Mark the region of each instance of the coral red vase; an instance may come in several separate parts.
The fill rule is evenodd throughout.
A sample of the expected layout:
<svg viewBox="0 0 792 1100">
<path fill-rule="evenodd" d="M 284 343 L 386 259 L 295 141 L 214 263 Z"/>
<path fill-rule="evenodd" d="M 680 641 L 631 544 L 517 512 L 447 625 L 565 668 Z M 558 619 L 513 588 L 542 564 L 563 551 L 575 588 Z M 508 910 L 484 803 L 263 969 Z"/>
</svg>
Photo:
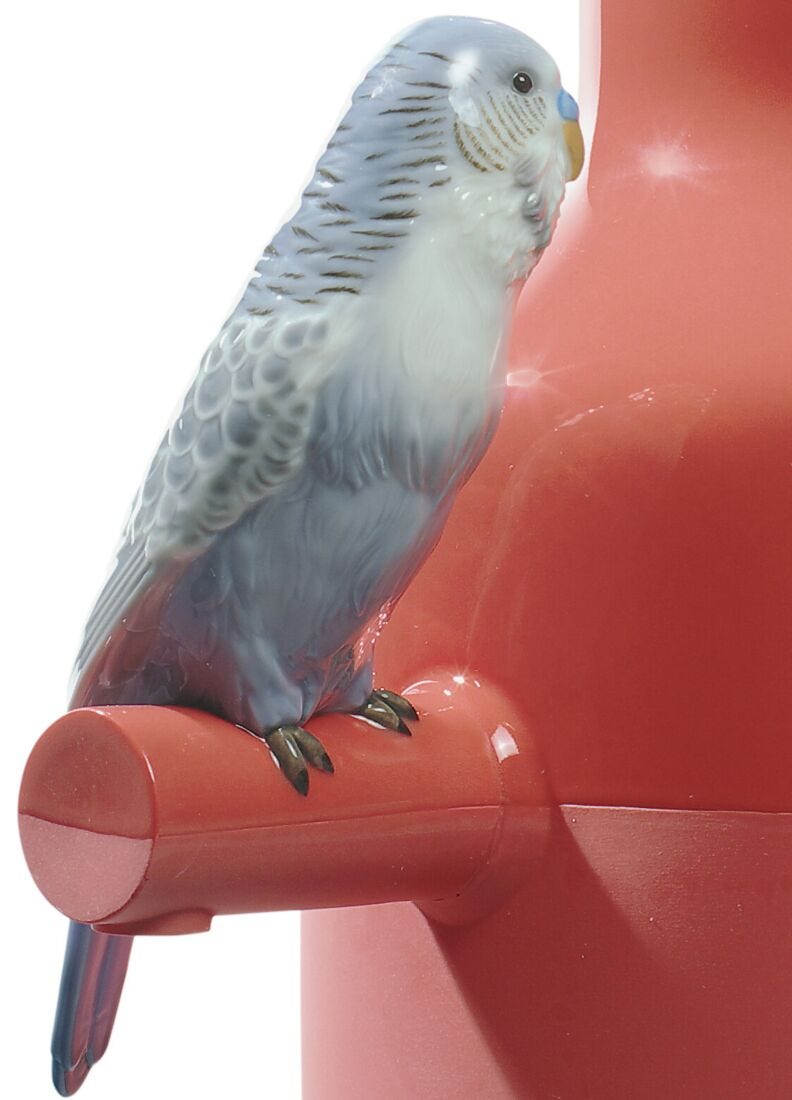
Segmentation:
<svg viewBox="0 0 792 1100">
<path fill-rule="evenodd" d="M 583 109 L 593 133 L 586 187 L 571 188 L 554 245 L 521 299 L 515 326 L 508 402 L 494 445 L 462 496 L 434 555 L 399 607 L 379 646 L 382 682 L 405 687 L 440 669 L 502 691 L 543 763 L 553 803 L 551 837 L 541 859 L 526 859 L 523 881 L 510 900 L 477 922 L 445 924 L 406 904 L 313 913 L 304 922 L 304 1084 L 306 1100 L 488 1098 L 786 1100 L 792 1093 L 792 306 L 792 7 L 781 0 L 592 0 L 584 5 Z"/>
</svg>

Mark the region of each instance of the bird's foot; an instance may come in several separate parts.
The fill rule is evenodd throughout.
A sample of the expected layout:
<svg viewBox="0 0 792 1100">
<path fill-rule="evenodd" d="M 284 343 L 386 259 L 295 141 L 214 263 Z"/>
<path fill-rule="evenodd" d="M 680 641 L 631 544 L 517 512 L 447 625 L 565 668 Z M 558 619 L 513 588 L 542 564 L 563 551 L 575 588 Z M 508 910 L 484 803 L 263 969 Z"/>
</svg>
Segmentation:
<svg viewBox="0 0 792 1100">
<path fill-rule="evenodd" d="M 410 736 L 411 731 L 404 720 L 418 721 L 419 716 L 415 709 L 409 701 L 401 696 L 385 689 L 374 689 L 363 705 L 355 713 L 366 718 L 372 722 L 383 727 Z"/>
<path fill-rule="evenodd" d="M 268 731 L 262 736 L 279 765 L 282 772 L 298 793 L 304 796 L 308 794 L 309 786 L 308 764 L 326 773 L 333 773 L 334 769 L 329 756 L 320 741 L 312 734 L 298 725 L 282 725 Z"/>
<path fill-rule="evenodd" d="M 259 736 L 265 741 L 284 775 L 298 793 L 304 796 L 309 793 L 309 765 L 331 775 L 335 769 L 322 743 L 312 734 L 302 727 L 294 724 L 285 724 L 271 729 Z M 380 726 L 410 736 L 411 732 L 405 720 L 417 721 L 419 716 L 412 704 L 402 696 L 384 689 L 375 689 L 364 704 L 354 712 Z"/>
</svg>

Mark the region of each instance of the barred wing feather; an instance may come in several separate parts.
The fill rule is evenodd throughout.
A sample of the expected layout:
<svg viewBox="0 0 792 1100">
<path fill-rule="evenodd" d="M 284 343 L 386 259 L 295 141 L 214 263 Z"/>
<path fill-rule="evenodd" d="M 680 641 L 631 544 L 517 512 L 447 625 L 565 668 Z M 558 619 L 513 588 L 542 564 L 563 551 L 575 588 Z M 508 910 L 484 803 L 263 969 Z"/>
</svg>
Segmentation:
<svg viewBox="0 0 792 1100">
<path fill-rule="evenodd" d="M 304 464 L 316 397 L 333 364 L 331 329 L 324 311 L 310 317 L 232 316 L 207 351 L 180 410 L 159 447 L 135 501 L 112 572 L 89 617 L 75 669 L 73 706 L 88 703 L 98 671 L 90 672 L 120 626 L 127 632 L 150 629 L 175 578 L 245 513 L 296 476 Z"/>
</svg>

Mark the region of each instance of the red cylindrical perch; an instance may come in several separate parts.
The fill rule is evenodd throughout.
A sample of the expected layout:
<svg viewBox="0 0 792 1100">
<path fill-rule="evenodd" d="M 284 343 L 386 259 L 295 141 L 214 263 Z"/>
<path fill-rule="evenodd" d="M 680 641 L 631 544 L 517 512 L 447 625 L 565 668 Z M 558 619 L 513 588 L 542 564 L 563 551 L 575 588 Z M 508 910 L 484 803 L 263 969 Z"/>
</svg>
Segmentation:
<svg viewBox="0 0 792 1100">
<path fill-rule="evenodd" d="M 440 919 L 461 920 L 497 903 L 544 843 L 548 797 L 524 724 L 502 695 L 473 678 L 448 673 L 428 678 L 408 690 L 422 717 L 412 738 L 384 732 L 359 719 L 337 715 L 315 721 L 337 764 L 332 780 L 316 774 L 309 799 L 301 799 L 270 765 L 266 746 L 248 733 L 206 713 L 184 709 L 140 706 L 84 709 L 67 713 L 44 734 L 29 759 L 20 796 L 20 827 L 25 854 L 35 880 L 49 901 L 70 917 L 107 932 L 134 934 L 191 932 L 207 929 L 214 914 L 340 906 L 400 900 L 424 901 Z"/>
</svg>

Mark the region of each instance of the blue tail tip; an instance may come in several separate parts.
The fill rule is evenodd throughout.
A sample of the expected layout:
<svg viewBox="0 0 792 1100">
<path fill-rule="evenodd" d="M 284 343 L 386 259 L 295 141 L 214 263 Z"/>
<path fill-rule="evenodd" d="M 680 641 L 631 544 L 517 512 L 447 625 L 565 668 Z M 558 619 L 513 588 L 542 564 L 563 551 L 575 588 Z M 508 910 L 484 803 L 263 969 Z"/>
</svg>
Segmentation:
<svg viewBox="0 0 792 1100">
<path fill-rule="evenodd" d="M 86 1061 L 82 1060 L 77 1066 L 67 1069 L 57 1058 L 53 1058 L 52 1065 L 52 1079 L 54 1087 L 60 1096 L 67 1097 L 74 1095 L 82 1085 L 89 1071 L 90 1067 Z"/>
</svg>

